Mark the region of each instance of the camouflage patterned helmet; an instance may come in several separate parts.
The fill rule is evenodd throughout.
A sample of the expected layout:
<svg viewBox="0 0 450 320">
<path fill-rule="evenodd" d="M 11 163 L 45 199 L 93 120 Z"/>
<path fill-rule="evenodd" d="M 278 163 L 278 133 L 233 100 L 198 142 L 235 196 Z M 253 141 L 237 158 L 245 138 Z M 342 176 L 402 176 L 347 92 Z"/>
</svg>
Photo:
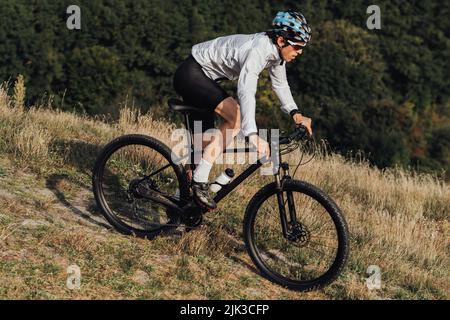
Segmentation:
<svg viewBox="0 0 450 320">
<path fill-rule="evenodd" d="M 276 35 L 281 36 L 290 42 L 304 42 L 305 44 L 309 42 L 311 38 L 311 29 L 306 20 L 304 16 L 300 12 L 296 12 L 292 10 L 282 11 L 278 12 L 272 22 L 272 27 L 271 31 Z"/>
</svg>

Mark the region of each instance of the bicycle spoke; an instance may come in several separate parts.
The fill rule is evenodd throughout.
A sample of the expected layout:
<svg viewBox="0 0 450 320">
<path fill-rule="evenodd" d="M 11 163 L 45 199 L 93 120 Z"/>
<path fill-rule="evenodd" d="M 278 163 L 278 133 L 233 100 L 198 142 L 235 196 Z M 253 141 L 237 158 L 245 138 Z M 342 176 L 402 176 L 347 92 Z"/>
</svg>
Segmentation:
<svg viewBox="0 0 450 320">
<path fill-rule="evenodd" d="M 318 249 L 312 248 L 314 247 L 306 246 L 305 248 L 309 249 L 321 254 L 322 255 L 326 257 L 328 256 L 330 255 L 328 255 L 324 252 Z"/>
<path fill-rule="evenodd" d="M 150 175 L 144 177 L 149 178 L 155 175 L 160 172 L 165 170 L 166 169 L 170 167 L 170 164 L 167 164 L 167 165 L 161 168 L 156 171 L 151 173 Z"/>
<path fill-rule="evenodd" d="M 333 247 L 329 246 L 330 245 L 325 245 L 325 244 L 314 241 L 310 241 L 309 243 L 311 244 L 315 244 L 323 247 L 335 250 L 337 248 Z"/>
<path fill-rule="evenodd" d="M 311 234 L 312 233 L 315 231 L 333 231 L 335 230 L 333 226 L 332 226 L 331 230 L 330 228 L 324 229 L 322 229 L 324 225 L 322 225 L 324 224 L 320 225 L 314 228 L 309 230 Z"/>
<path fill-rule="evenodd" d="M 311 239 L 315 238 L 322 239 L 333 240 L 337 241 L 337 239 L 333 237 L 326 237 L 314 235 L 315 236 L 311 236 Z"/>
</svg>

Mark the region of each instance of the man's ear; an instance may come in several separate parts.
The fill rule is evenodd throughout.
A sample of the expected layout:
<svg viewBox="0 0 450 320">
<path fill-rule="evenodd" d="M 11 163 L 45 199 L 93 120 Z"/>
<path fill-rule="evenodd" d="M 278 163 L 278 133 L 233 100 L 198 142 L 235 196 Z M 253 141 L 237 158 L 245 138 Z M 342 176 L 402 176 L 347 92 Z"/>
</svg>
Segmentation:
<svg viewBox="0 0 450 320">
<path fill-rule="evenodd" d="M 277 38 L 277 42 L 278 46 L 282 48 L 283 47 L 285 46 L 285 41 L 283 37 L 279 36 Z"/>
</svg>

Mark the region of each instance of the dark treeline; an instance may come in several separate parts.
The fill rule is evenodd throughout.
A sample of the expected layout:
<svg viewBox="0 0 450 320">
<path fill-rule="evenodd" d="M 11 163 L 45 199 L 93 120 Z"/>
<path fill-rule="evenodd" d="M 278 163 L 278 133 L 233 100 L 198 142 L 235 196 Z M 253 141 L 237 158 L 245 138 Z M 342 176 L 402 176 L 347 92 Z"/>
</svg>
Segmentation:
<svg viewBox="0 0 450 320">
<path fill-rule="evenodd" d="M 300 58 L 288 66 L 288 77 L 294 97 L 303 113 L 313 118 L 313 127 L 318 138 L 327 138 L 334 148 L 345 153 L 362 149 L 372 162 L 382 167 L 398 164 L 428 170 L 450 169 L 450 105 L 449 100 L 450 78 L 449 1 L 378 1 L 381 11 L 381 30 L 369 30 L 366 26 L 368 1 L 347 0 L 335 1 L 214 0 L 190 0 L 78 1 L 81 11 L 81 30 L 70 30 L 66 27 L 67 7 L 74 2 L 61 0 L 18 1 L 0 0 L 0 73 L 2 80 L 14 79 L 19 74 L 25 75 L 28 104 L 38 103 L 44 92 L 54 96 L 54 105 L 62 109 L 91 114 L 110 114 L 113 120 L 126 100 L 145 111 L 163 112 L 168 97 L 173 96 L 172 77 L 178 63 L 188 55 L 193 44 L 219 36 L 238 33 L 253 33 L 267 30 L 276 11 L 290 8 L 302 11 L 313 26 L 312 42 Z M 260 76 L 257 112 L 259 126 L 287 129 L 290 124 L 288 117 L 281 113 L 277 98 L 271 90 L 267 72 Z M 226 86 L 233 93 L 235 82 Z"/>
</svg>

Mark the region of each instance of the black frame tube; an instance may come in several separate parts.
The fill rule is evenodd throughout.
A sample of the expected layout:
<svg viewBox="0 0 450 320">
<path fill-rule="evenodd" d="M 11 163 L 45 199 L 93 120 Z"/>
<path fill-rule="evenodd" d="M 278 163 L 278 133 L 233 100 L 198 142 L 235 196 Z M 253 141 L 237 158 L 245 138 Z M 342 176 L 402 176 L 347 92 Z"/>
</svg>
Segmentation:
<svg viewBox="0 0 450 320">
<path fill-rule="evenodd" d="M 257 162 L 251 165 L 237 177 L 233 179 L 230 183 L 223 187 L 219 190 L 213 200 L 217 203 L 232 191 L 242 182 L 248 177 L 252 174 L 263 165 L 260 161 L 259 159 Z"/>
</svg>

